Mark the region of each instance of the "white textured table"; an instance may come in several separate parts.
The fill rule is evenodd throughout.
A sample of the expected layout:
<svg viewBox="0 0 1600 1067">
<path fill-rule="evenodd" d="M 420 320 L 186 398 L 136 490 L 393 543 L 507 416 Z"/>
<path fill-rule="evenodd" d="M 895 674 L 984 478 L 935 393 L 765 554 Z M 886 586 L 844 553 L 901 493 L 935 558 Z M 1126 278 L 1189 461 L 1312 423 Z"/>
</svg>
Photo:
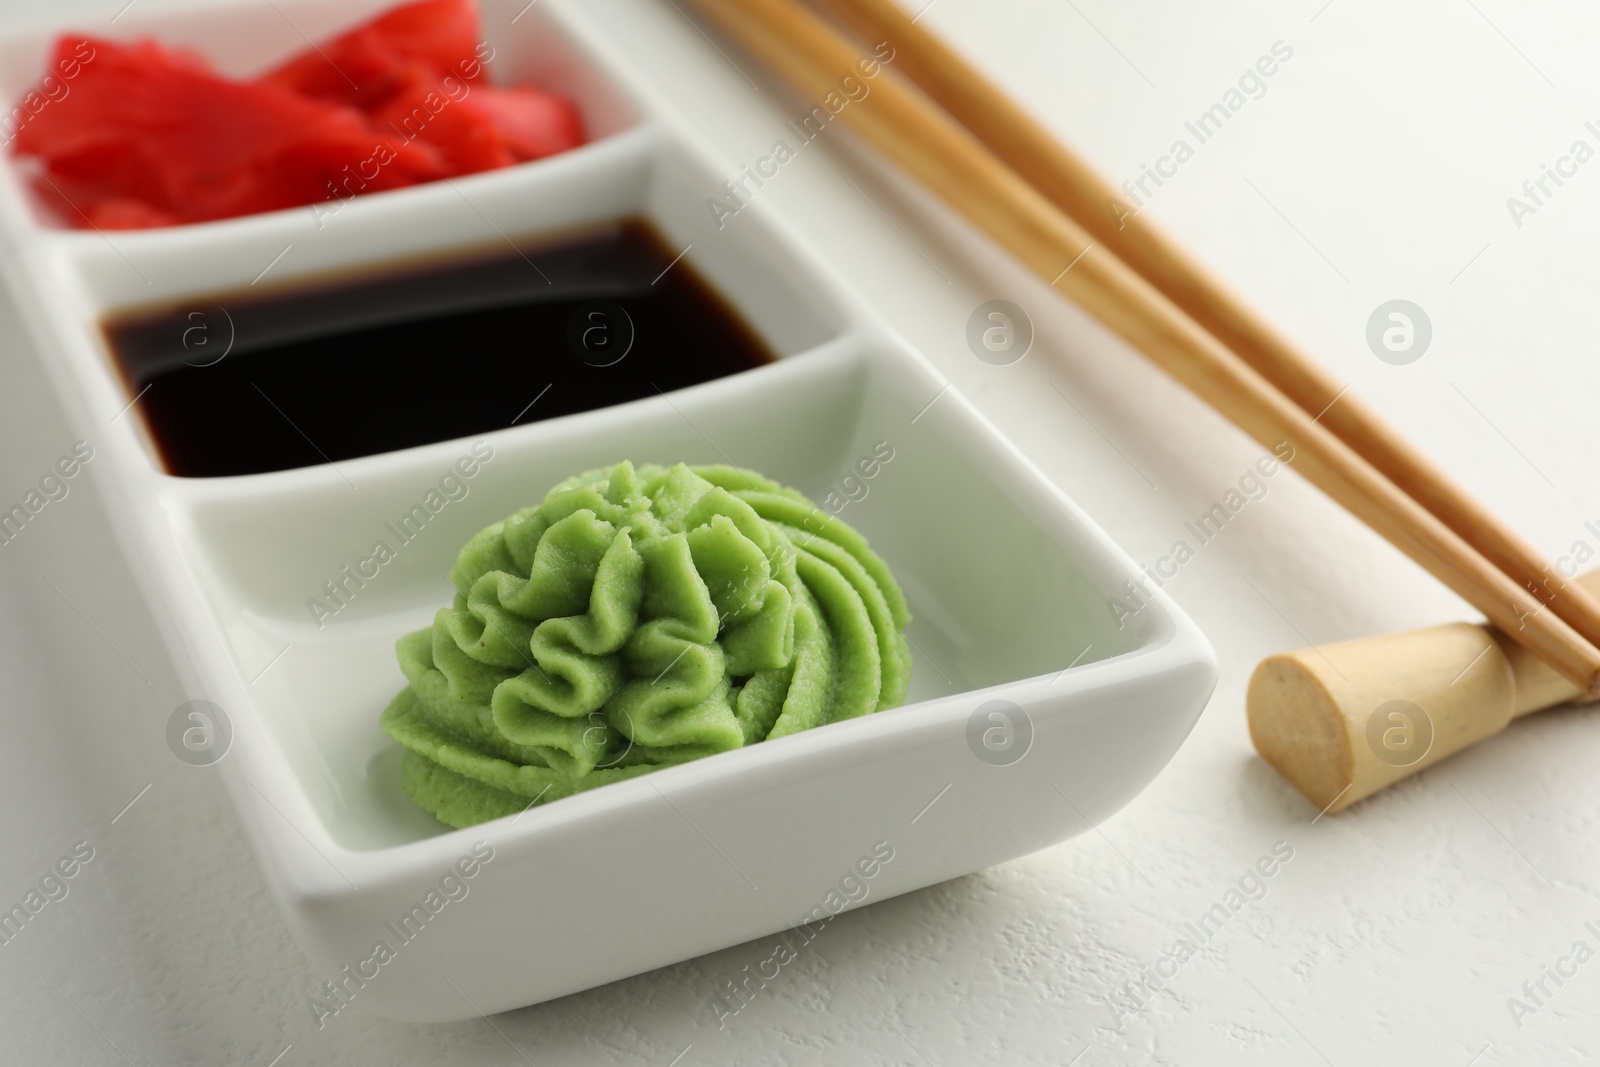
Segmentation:
<svg viewBox="0 0 1600 1067">
<path fill-rule="evenodd" d="M 79 839 L 95 856 L 0 956 L 0 1062 L 33 1064 L 508 1063 L 633 1065 L 964 1064 L 1559 1064 L 1584 1062 L 1600 1040 L 1600 968 L 1574 942 L 1600 951 L 1600 722 L 1583 709 L 1545 714 L 1342 815 L 1322 818 L 1251 753 L 1241 700 L 1251 666 L 1270 651 L 1466 616 L 1466 607 L 1290 473 L 1281 473 L 1167 584 L 1211 636 L 1223 663 L 1221 686 L 1191 740 L 1146 794 L 1097 831 L 1033 857 L 846 915 L 720 1031 L 712 998 L 771 952 L 761 941 L 494 1020 L 424 1028 L 347 1015 L 318 1031 L 304 1002 L 315 975 L 288 938 L 214 776 L 171 758 L 161 731 L 181 695 L 87 485 L 52 507 L 51 524 L 0 549 L 0 879 L 6 907 Z M 1593 249 L 1600 237 L 1600 162 L 1588 162 L 1535 203 L 1520 188 L 1582 141 L 1599 150 L 1600 83 L 1591 54 L 1600 19 L 1578 5 L 1478 0 L 1116 3 L 1111 0 L 937 0 L 925 14 L 1119 181 L 1160 165 L 1168 174 L 1148 208 L 1551 555 L 1600 547 L 1594 413 Z M 1145 364 L 882 176 L 859 168 L 839 138 L 793 163 L 760 199 L 797 226 L 1044 469 L 1138 559 L 1153 563 L 1248 470 L 1259 450 Z M 663 0 L 590 0 L 585 9 L 648 69 L 664 34 L 704 54 L 694 68 L 654 71 L 733 170 L 763 152 L 792 105 L 766 102 Z M 8 305 L 0 310 L 0 500 L 20 495 L 72 441 Z M 968 314 L 988 297 L 1010 298 L 1031 313 L 1039 338 L 1025 361 L 1002 369 L 975 360 L 963 340 Z M 1368 315 L 1394 297 L 1419 303 L 1433 322 L 1432 347 L 1407 367 L 1379 362 L 1364 340 Z M 1181 966 L 1162 956 L 1277 843 L 1293 856 Z M 1276 44 L 1292 52 L 1204 144 L 1188 129 Z M 12 2 L 7 22 L 70 9 L 90 31 L 126 2 Z M 1157 965 L 1142 1009 L 1118 1022 L 1117 991 Z M 1193 156 L 1162 161 L 1183 138 Z"/>
</svg>

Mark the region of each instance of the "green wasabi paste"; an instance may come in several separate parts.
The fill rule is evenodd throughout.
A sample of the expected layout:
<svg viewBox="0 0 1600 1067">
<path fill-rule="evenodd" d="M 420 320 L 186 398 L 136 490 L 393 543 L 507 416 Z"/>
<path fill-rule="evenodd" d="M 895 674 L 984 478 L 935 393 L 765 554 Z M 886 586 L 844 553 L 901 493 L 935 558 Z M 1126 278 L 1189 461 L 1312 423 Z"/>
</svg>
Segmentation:
<svg viewBox="0 0 1600 1067">
<path fill-rule="evenodd" d="M 408 683 L 383 714 L 382 728 L 405 748 L 401 784 L 414 803 L 451 826 L 464 827 L 673 764 L 896 706 L 905 698 L 910 669 L 906 600 L 885 564 L 858 533 L 796 492 L 738 467 L 635 467 L 625 462 L 565 480 L 532 506 L 484 529 L 463 547 L 449 576 L 458 594 L 428 628 L 400 638 L 396 649 Z"/>
</svg>

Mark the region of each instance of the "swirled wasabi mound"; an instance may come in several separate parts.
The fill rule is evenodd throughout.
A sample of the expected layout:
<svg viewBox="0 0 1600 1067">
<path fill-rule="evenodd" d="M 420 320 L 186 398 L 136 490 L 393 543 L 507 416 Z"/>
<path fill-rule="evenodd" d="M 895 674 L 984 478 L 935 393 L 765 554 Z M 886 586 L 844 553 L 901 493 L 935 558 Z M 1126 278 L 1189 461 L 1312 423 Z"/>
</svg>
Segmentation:
<svg viewBox="0 0 1600 1067">
<path fill-rule="evenodd" d="M 887 567 L 861 535 L 802 496 L 749 470 L 720 466 L 635 467 L 627 462 L 567 479 L 532 506 L 482 530 L 461 551 L 449 577 L 458 592 L 453 605 L 438 612 L 432 626 L 399 639 L 397 657 L 409 683 L 382 715 L 383 729 L 405 748 L 401 784 L 414 803 L 451 826 L 464 827 L 655 769 L 895 706 L 904 700 L 910 671 L 907 603 Z"/>
</svg>

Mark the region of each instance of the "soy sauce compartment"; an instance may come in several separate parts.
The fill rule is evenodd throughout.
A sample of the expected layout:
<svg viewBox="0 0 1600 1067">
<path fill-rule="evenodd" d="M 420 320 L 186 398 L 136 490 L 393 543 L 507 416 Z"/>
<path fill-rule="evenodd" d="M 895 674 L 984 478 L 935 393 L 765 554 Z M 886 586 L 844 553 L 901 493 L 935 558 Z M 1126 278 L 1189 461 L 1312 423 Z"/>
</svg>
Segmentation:
<svg viewBox="0 0 1600 1067">
<path fill-rule="evenodd" d="M 758 367 L 777 357 L 745 319 L 645 222 L 635 218 L 544 245 L 267 294 L 233 292 L 110 317 L 101 323 L 110 351 L 167 473 L 184 477 L 217 477 L 283 470 L 406 448 L 637 400 Z"/>
</svg>

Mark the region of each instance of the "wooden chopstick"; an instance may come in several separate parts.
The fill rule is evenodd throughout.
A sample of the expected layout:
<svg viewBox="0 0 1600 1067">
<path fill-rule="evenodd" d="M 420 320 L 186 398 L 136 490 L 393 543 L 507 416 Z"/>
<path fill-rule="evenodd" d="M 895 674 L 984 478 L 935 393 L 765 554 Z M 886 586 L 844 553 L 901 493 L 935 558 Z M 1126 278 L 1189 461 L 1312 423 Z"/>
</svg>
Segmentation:
<svg viewBox="0 0 1600 1067">
<path fill-rule="evenodd" d="M 1267 448 L 1287 441 L 1294 449 L 1292 466 L 1586 693 L 1600 692 L 1600 652 L 1419 504 L 1268 382 L 1116 256 L 1095 246 L 1086 232 L 989 151 L 970 132 L 901 81 L 892 70 L 879 76 L 870 95 L 842 110 L 839 117 L 1042 278 L 1059 287 L 1079 305 Z M 694 0 L 695 9 L 806 95 L 823 100 L 843 75 L 855 71 L 860 51 L 817 17 L 789 0 Z"/>
<path fill-rule="evenodd" d="M 891 0 L 809 0 L 868 42 L 888 41 L 895 50 L 894 70 L 908 78 L 1026 181 L 1300 407 L 1311 414 L 1405 493 L 1431 512 L 1495 566 L 1540 599 L 1590 643 L 1600 647 L 1600 600 L 1556 569 L 1535 547 L 1481 504 L 1318 363 L 1277 330 L 1157 226 L 1132 211 L 1118 192 L 993 84 Z"/>
</svg>

